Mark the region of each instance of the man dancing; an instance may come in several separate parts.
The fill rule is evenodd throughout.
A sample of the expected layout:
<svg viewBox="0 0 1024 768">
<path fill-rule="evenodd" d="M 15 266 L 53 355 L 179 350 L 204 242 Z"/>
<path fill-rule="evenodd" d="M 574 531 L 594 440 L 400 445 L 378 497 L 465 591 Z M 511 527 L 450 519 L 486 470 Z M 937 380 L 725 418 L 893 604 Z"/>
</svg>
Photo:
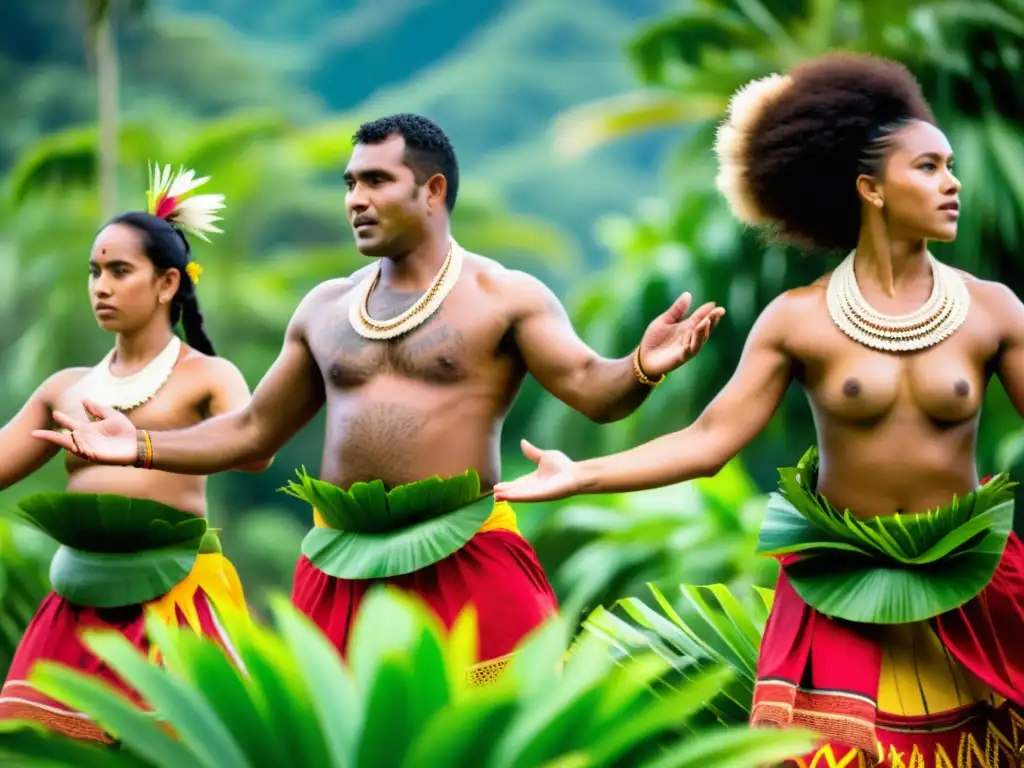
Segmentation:
<svg viewBox="0 0 1024 768">
<path fill-rule="evenodd" d="M 691 299 L 686 293 L 649 326 L 634 354 L 622 359 L 601 358 L 578 338 L 558 298 L 538 280 L 463 249 L 450 235 L 450 215 L 457 201 L 459 174 L 455 154 L 443 130 L 425 118 L 404 113 L 361 125 L 345 175 L 347 212 L 359 251 L 374 260 L 351 276 L 324 282 L 303 298 L 286 331 L 283 349 L 245 409 L 184 430 L 139 432 L 125 416 L 87 402 L 86 409 L 99 420 L 89 423 L 54 414 L 71 435 L 46 430 L 33 433 L 87 459 L 108 464 L 136 465 L 141 449 L 153 468 L 177 473 L 210 474 L 271 457 L 326 404 L 328 414 L 320 477 L 342 488 L 377 479 L 390 488 L 435 476 L 449 478 L 474 469 L 485 491 L 500 479 L 499 438 L 504 420 L 528 372 L 566 404 L 597 422 L 616 421 L 633 412 L 667 373 L 686 362 L 701 349 L 725 311 L 709 302 L 687 317 Z M 531 546 L 518 533 L 515 514 L 506 503 L 497 503 L 475 535 L 453 554 L 389 578 L 337 578 L 322 571 L 303 555 L 297 565 L 292 599 L 344 653 L 357 608 L 369 588 L 383 581 L 420 595 L 448 627 L 468 603 L 477 615 L 479 663 L 470 676 L 482 683 L 494 677 L 522 638 L 557 609 L 555 596 Z M 328 525 L 314 512 L 317 526 Z"/>
</svg>

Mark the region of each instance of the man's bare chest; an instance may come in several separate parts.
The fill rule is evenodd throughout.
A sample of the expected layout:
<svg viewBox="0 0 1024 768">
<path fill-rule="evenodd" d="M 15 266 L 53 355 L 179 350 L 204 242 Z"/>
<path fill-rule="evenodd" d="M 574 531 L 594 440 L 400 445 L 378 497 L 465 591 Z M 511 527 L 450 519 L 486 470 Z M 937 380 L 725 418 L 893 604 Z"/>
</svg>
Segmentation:
<svg viewBox="0 0 1024 768">
<path fill-rule="evenodd" d="M 453 293 L 441 308 L 421 325 L 397 339 L 382 341 L 366 339 L 357 332 L 349 318 L 349 301 L 341 302 L 328 313 L 311 338 L 311 348 L 327 385 L 345 389 L 359 386 L 379 376 L 396 376 L 439 385 L 454 385 L 472 378 L 494 363 L 502 351 L 508 331 L 507 324 L 484 304 L 473 305 L 466 295 L 456 297 Z M 370 305 L 371 315 L 377 320 L 396 316 L 413 304 L 419 295 Z"/>
</svg>

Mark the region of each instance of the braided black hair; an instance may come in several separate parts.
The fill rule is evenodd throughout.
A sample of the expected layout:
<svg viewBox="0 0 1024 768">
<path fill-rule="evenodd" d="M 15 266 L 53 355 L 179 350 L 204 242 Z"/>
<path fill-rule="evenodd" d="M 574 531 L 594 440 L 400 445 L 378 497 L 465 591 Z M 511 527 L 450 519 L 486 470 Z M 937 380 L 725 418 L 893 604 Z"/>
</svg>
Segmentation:
<svg viewBox="0 0 1024 768">
<path fill-rule="evenodd" d="M 194 284 L 186 268 L 190 260 L 191 247 L 184 233 L 163 218 L 140 211 L 132 211 L 115 216 L 108 224 L 123 224 L 131 227 L 140 234 L 143 251 L 158 270 L 177 269 L 180 274 L 180 284 L 170 306 L 170 320 L 172 329 L 180 320 L 186 341 L 190 346 L 204 354 L 212 356 L 216 354 L 212 343 L 204 330 L 204 319 L 198 303 Z"/>
</svg>

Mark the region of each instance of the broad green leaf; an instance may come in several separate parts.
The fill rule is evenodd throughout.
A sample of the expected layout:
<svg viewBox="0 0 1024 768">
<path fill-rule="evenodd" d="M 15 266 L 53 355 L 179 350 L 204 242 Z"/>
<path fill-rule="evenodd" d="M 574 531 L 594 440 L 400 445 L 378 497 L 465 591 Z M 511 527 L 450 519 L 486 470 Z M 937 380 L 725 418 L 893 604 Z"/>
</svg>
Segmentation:
<svg viewBox="0 0 1024 768">
<path fill-rule="evenodd" d="M 70 188 L 89 188 L 97 183 L 97 153 L 98 135 L 95 125 L 68 128 L 47 134 L 22 155 L 10 172 L 10 193 L 16 205 L 21 205 L 34 195 L 44 191 L 65 192 Z M 148 126 L 127 124 L 119 128 L 118 149 L 121 162 L 143 164 L 148 161 L 156 140 Z"/>
<path fill-rule="evenodd" d="M 446 479 L 435 477 L 385 490 L 383 482 L 356 483 L 347 491 L 331 484 L 311 477 L 303 469 L 297 472 L 298 482 L 292 481 L 280 490 L 310 504 L 320 512 L 329 527 L 314 527 L 303 540 L 302 551 L 316 567 L 333 577 L 351 579 L 382 578 L 409 573 L 439 561 L 461 548 L 477 533 L 491 513 L 493 506 L 492 494 L 481 496 L 479 476 L 474 470 Z"/>
<path fill-rule="evenodd" d="M 978 549 L 932 565 L 911 568 L 873 567 L 862 558 L 814 557 L 800 560 L 786 567 L 786 573 L 794 589 L 806 603 L 826 615 L 862 623 L 887 624 L 900 624 L 924 620 L 957 608 L 979 594 L 990 581 L 1000 561 L 1003 546 L 993 541 L 989 550 Z"/>
<path fill-rule="evenodd" d="M 208 530 L 207 520 L 154 501 L 107 494 L 61 493 L 52 492 L 33 495 L 19 501 L 17 508 L 3 510 L 10 516 L 39 530 L 61 544 L 52 558 L 49 574 L 54 591 L 75 603 L 97 607 L 115 607 L 142 603 L 165 594 L 188 575 L 195 563 L 203 536 Z"/>
<path fill-rule="evenodd" d="M 90 552 L 63 546 L 58 548 L 52 560 L 49 575 L 54 591 L 72 603 L 100 608 L 116 607 L 140 604 L 164 595 L 186 578 L 194 566 L 198 556 L 199 540 L 160 549 L 150 549 L 131 554 Z"/>
<path fill-rule="evenodd" d="M 207 520 L 149 499 L 131 498 L 113 494 L 98 494 L 49 492 L 36 494 L 20 500 L 17 509 L 0 509 L 21 522 L 31 525 L 65 546 L 97 553 L 131 553 L 199 540 L 208 530 Z"/>
<path fill-rule="evenodd" d="M 984 485 L 941 508 L 920 513 L 857 518 L 848 510 L 841 514 L 817 492 L 817 451 L 812 447 L 795 468 L 780 469 L 780 490 L 769 504 L 757 550 L 760 554 L 800 553 L 801 557 L 784 568 L 794 588 L 807 603 L 824 614 L 852 621 L 887 624 L 924 620 L 966 603 L 987 585 L 998 564 L 1013 523 L 1012 485 L 1005 475 L 997 476 Z"/>
<path fill-rule="evenodd" d="M 494 501 L 485 496 L 479 501 L 390 534 L 365 534 L 319 527 L 312 528 L 303 540 L 302 552 L 320 570 L 336 578 L 351 579 L 383 578 L 410 573 L 437 562 L 459 550 L 478 532 L 492 512 Z"/>
</svg>

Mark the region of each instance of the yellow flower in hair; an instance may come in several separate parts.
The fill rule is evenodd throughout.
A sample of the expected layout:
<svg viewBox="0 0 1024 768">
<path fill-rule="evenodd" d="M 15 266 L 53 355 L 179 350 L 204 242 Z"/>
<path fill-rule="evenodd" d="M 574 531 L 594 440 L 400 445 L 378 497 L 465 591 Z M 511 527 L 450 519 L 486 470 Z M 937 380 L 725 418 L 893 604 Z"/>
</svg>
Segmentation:
<svg viewBox="0 0 1024 768">
<path fill-rule="evenodd" d="M 198 284 L 200 276 L 203 271 L 202 266 L 198 263 L 193 261 L 188 263 L 186 266 L 186 271 L 194 286 Z"/>
</svg>

